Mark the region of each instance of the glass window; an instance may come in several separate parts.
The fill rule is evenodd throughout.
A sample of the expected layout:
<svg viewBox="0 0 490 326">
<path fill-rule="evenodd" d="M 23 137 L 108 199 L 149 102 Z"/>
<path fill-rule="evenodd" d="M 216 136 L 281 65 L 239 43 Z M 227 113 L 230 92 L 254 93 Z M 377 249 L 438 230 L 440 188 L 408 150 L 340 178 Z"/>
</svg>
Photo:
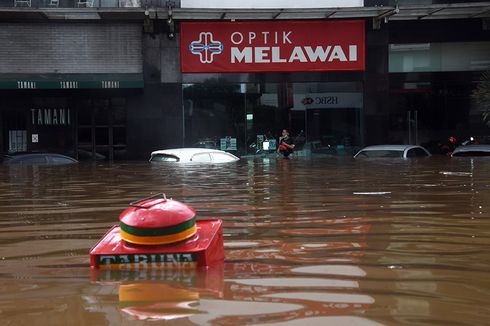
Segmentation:
<svg viewBox="0 0 490 326">
<path fill-rule="evenodd" d="M 407 153 L 407 157 L 424 157 L 428 156 L 426 152 L 423 149 L 419 148 L 413 148 L 415 149 L 410 149 Z"/>
<path fill-rule="evenodd" d="M 406 72 L 427 72 L 450 71 L 481 71 L 490 69 L 490 42 L 454 42 L 450 43 L 423 43 L 401 44 L 389 44 L 389 73 Z"/>
<path fill-rule="evenodd" d="M 152 156 L 151 155 L 150 161 L 153 162 L 178 162 L 179 160 L 179 158 L 175 156 L 166 154 L 157 154 Z"/>
<path fill-rule="evenodd" d="M 342 150 L 361 144 L 361 112 L 363 105 L 363 82 L 279 82 L 273 83 L 265 82 L 235 83 L 219 78 L 208 78 L 197 83 L 183 84 L 184 104 L 184 121 L 185 147 L 221 148 L 221 139 L 236 139 L 236 150 L 227 149 L 233 154 L 244 155 L 258 155 L 273 151 L 276 147 L 275 142 L 280 136 L 283 129 L 289 129 L 290 134 L 295 141 L 296 150 L 302 150 L 307 142 L 320 140 L 326 149 L 332 147 Z"/>
<path fill-rule="evenodd" d="M 194 162 L 211 162 L 211 156 L 207 153 L 200 153 L 192 156 L 191 161 Z"/>
</svg>

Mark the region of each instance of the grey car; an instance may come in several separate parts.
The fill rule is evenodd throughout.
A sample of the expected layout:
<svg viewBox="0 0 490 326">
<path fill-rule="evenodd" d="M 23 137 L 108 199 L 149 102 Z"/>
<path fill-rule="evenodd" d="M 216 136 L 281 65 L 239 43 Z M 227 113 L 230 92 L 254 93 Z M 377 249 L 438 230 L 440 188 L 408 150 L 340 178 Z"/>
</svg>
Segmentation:
<svg viewBox="0 0 490 326">
<path fill-rule="evenodd" d="M 470 145 L 456 147 L 451 156 L 453 157 L 470 156 L 490 156 L 490 145 L 478 144 L 474 144 Z"/>
<path fill-rule="evenodd" d="M 4 155 L 2 158 L 2 163 L 6 165 L 12 165 L 16 164 L 25 165 L 56 165 L 71 164 L 78 163 L 78 161 L 71 157 L 60 154 L 54 153 L 20 153 L 18 154 Z"/>
<path fill-rule="evenodd" d="M 423 147 L 416 145 L 375 145 L 373 146 L 369 146 L 362 149 L 354 155 L 354 158 L 413 158 L 428 157 L 432 155 Z"/>
</svg>

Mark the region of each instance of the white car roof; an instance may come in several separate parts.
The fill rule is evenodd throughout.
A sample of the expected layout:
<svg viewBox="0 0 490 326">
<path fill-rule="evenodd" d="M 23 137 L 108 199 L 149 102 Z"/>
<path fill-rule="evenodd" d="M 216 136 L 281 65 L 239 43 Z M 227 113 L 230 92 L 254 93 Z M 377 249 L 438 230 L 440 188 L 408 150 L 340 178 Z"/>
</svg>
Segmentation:
<svg viewBox="0 0 490 326">
<path fill-rule="evenodd" d="M 199 148 L 176 148 L 172 149 L 158 150 L 151 152 L 151 156 L 161 154 L 172 155 L 177 157 L 183 162 L 189 162 L 193 155 L 194 155 L 198 153 L 224 153 L 228 155 L 234 156 L 238 161 L 238 157 L 237 157 L 230 153 L 223 151 L 215 149 Z"/>
<path fill-rule="evenodd" d="M 417 145 L 397 144 L 393 144 L 395 145 L 388 144 L 390 145 L 376 145 L 368 146 L 362 149 L 362 151 L 368 151 L 381 150 L 400 151 L 404 151 L 408 149 L 415 148 L 419 148 L 421 147 Z"/>
<path fill-rule="evenodd" d="M 427 155 L 427 156 L 431 156 L 431 154 L 423 147 L 418 145 L 400 144 L 388 144 L 384 145 L 376 145 L 368 146 L 358 151 L 354 156 L 354 158 L 358 157 L 362 152 L 383 151 L 399 152 L 404 156 L 405 156 L 407 151 L 416 148 L 422 149 Z"/>
</svg>

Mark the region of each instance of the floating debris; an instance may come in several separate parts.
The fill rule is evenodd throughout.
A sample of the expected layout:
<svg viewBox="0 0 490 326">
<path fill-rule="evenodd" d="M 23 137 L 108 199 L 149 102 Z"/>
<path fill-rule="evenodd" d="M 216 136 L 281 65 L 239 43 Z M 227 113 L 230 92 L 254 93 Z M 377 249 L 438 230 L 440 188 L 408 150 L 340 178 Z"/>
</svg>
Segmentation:
<svg viewBox="0 0 490 326">
<path fill-rule="evenodd" d="M 384 195 L 391 194 L 391 192 L 389 191 L 385 192 L 353 192 L 354 195 Z"/>
<path fill-rule="evenodd" d="M 442 171 L 439 173 L 443 175 L 460 176 L 472 176 L 472 173 L 470 172 L 454 172 Z"/>
</svg>

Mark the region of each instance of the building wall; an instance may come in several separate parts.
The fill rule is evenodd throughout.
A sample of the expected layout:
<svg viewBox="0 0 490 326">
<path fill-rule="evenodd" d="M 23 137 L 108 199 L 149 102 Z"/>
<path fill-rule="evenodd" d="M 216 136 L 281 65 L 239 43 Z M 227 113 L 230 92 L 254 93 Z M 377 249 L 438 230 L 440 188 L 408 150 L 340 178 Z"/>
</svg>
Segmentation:
<svg viewBox="0 0 490 326">
<path fill-rule="evenodd" d="M 128 152 L 130 158 L 139 159 L 149 158 L 150 152 L 154 150 L 175 147 L 181 147 L 183 143 L 182 91 L 180 67 L 180 51 L 178 38 L 169 39 L 166 33 L 150 34 L 146 33 L 142 35 L 144 65 L 145 87 L 143 94 L 129 99 L 127 115 L 128 121 Z"/>
<path fill-rule="evenodd" d="M 0 73 L 38 74 L 39 73 L 142 73 L 142 44 L 141 39 L 142 25 L 138 23 L 109 23 L 105 24 L 93 23 L 0 23 Z"/>
</svg>

